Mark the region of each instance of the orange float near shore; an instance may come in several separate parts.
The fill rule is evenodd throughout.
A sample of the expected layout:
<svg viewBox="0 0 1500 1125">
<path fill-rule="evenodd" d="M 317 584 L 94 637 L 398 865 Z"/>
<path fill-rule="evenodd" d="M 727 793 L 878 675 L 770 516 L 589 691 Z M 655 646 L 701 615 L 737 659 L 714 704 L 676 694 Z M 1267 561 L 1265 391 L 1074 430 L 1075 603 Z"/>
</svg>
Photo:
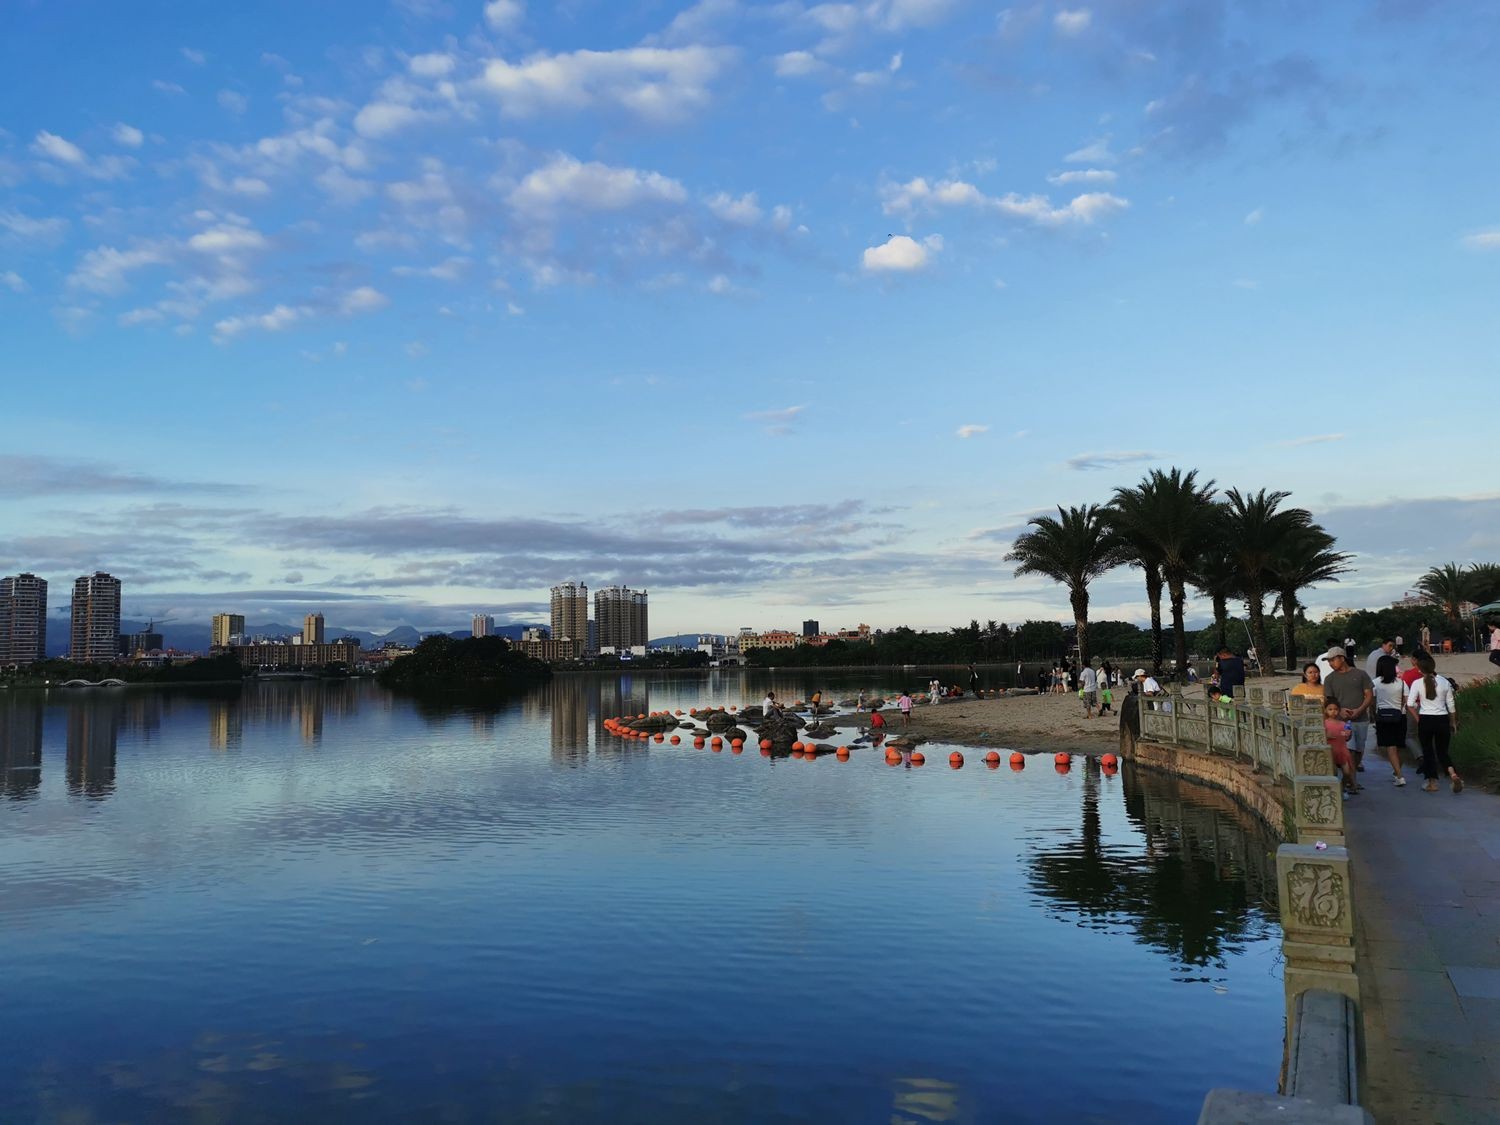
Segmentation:
<svg viewBox="0 0 1500 1125">
<path fill-rule="evenodd" d="M 953 751 L 949 757 L 949 763 L 951 768 L 956 769 L 962 768 L 964 761 L 963 755 L 957 751 Z"/>
</svg>

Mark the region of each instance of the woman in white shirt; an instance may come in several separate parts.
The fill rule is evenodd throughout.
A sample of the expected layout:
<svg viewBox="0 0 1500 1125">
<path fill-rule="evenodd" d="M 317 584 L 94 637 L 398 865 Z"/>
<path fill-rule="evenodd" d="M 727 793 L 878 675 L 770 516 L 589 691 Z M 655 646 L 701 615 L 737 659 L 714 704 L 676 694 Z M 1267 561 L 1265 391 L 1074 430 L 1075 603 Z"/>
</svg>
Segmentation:
<svg viewBox="0 0 1500 1125">
<path fill-rule="evenodd" d="M 1406 723 L 1405 702 L 1407 694 L 1406 686 L 1397 675 L 1397 659 L 1392 655 L 1384 654 L 1376 661 L 1373 682 L 1375 717 L 1375 728 L 1377 747 L 1385 752 L 1393 772 L 1393 784 L 1398 787 L 1405 786 L 1400 752 L 1406 741 Z"/>
<path fill-rule="evenodd" d="M 1406 700 L 1407 710 L 1415 722 L 1423 756 L 1422 771 L 1427 780 L 1424 790 L 1436 792 L 1439 766 L 1447 771 L 1454 794 L 1462 791 L 1463 783 L 1448 755 L 1451 734 L 1457 729 L 1456 703 L 1451 683 L 1447 679 L 1436 674 L 1435 661 L 1427 651 L 1417 653 L 1416 662 L 1422 676 L 1411 684 Z"/>
</svg>

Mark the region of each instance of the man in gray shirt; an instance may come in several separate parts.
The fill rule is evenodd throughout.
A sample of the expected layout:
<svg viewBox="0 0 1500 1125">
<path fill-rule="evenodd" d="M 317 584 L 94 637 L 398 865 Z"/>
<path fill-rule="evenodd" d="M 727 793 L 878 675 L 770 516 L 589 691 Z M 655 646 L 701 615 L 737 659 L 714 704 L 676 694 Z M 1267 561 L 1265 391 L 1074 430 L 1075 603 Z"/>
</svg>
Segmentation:
<svg viewBox="0 0 1500 1125">
<path fill-rule="evenodd" d="M 1324 698 L 1338 703 L 1341 717 L 1350 724 L 1349 748 L 1354 758 L 1356 770 L 1363 770 L 1362 760 L 1365 750 L 1375 750 L 1373 718 L 1374 704 L 1374 688 L 1372 678 L 1362 670 L 1350 666 L 1345 649 L 1334 647 L 1326 653 L 1333 670 L 1324 680 Z"/>
<path fill-rule="evenodd" d="M 1381 641 L 1379 645 L 1375 646 L 1368 655 L 1365 662 L 1365 673 L 1373 679 L 1377 673 L 1377 665 L 1380 658 L 1387 655 L 1395 656 L 1396 648 L 1396 641 L 1388 638 Z"/>
</svg>

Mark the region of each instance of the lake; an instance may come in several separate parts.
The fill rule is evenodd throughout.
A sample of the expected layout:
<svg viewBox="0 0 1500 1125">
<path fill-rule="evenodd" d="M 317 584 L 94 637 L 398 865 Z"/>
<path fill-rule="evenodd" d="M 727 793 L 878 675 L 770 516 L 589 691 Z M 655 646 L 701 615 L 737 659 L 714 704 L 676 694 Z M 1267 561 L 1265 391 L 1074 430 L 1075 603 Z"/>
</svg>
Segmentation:
<svg viewBox="0 0 1500 1125">
<path fill-rule="evenodd" d="M 844 1121 L 1191 1121 L 1210 1086 L 1275 1089 L 1284 1019 L 1272 837 L 1222 794 L 1125 765 L 1112 777 L 1081 757 L 1060 774 L 1048 754 L 990 771 L 977 758 L 955 771 L 937 746 L 923 769 L 890 768 L 876 750 L 811 761 L 619 740 L 601 729 L 608 716 L 808 694 L 887 690 L 880 673 L 725 672 L 663 676 L 567 675 L 533 691 L 480 704 L 410 702 L 367 682 L 281 683 L 237 690 L 0 692 L 0 1120 L 9 1121 Z"/>
</svg>

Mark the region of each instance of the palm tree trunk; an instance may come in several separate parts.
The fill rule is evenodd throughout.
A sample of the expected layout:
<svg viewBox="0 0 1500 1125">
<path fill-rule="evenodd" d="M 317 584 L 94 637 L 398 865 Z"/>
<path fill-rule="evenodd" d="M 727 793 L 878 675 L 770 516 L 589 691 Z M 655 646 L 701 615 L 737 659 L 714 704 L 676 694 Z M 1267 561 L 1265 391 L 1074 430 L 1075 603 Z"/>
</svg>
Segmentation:
<svg viewBox="0 0 1500 1125">
<path fill-rule="evenodd" d="M 1148 564 L 1144 567 L 1151 618 L 1151 660 L 1153 677 L 1161 677 L 1163 647 L 1163 635 L 1161 609 L 1162 579 L 1159 567 L 1154 564 Z"/>
<path fill-rule="evenodd" d="M 1168 582 L 1174 642 L 1174 653 L 1176 664 L 1176 679 L 1182 683 L 1187 683 L 1187 645 L 1185 629 L 1185 583 L 1180 579 L 1173 579 Z"/>
<path fill-rule="evenodd" d="M 1283 615 L 1283 637 L 1285 648 L 1285 667 L 1288 672 L 1297 672 L 1297 659 L 1295 651 L 1295 618 L 1297 606 L 1295 589 L 1288 588 L 1281 592 Z"/>
<path fill-rule="evenodd" d="M 1215 593 L 1212 597 L 1213 610 L 1217 635 L 1216 647 L 1220 651 L 1228 646 L 1228 624 L 1227 597 L 1221 593 Z"/>
<path fill-rule="evenodd" d="M 1070 591 L 1070 597 L 1075 617 L 1076 634 L 1079 653 L 1080 668 L 1088 666 L 1091 656 L 1088 645 L 1088 611 L 1089 601 L 1087 589 L 1081 587 Z"/>
<path fill-rule="evenodd" d="M 1252 639 L 1256 650 L 1257 661 L 1262 672 L 1270 667 L 1270 653 L 1265 626 L 1263 601 L 1264 595 L 1261 588 L 1255 586 L 1246 588 L 1245 597 Z"/>
</svg>

